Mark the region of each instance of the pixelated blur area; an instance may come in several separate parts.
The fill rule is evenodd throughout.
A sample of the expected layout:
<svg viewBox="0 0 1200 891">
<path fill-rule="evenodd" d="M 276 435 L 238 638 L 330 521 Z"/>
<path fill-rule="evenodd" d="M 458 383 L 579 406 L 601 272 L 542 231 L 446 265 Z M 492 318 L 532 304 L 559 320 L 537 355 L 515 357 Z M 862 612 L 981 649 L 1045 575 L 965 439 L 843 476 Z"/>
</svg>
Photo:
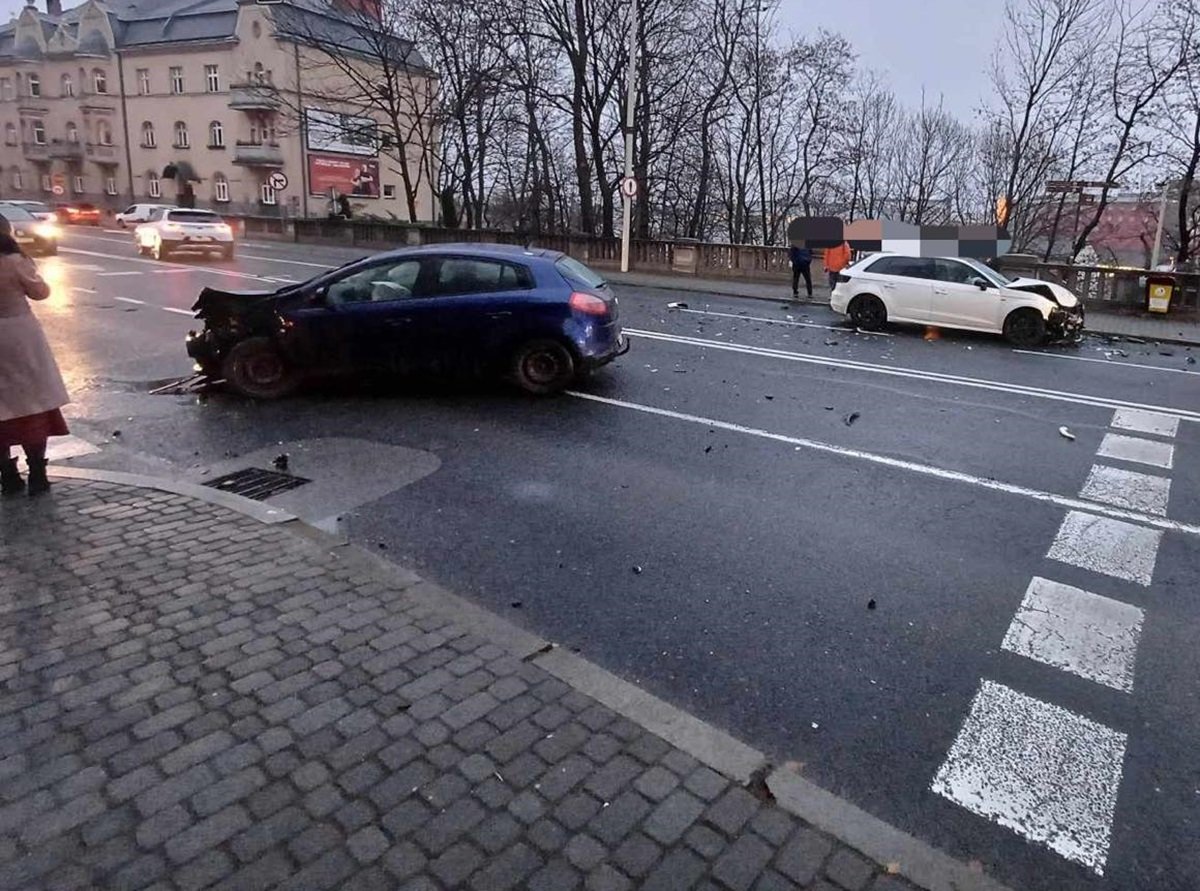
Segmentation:
<svg viewBox="0 0 1200 891">
<path fill-rule="evenodd" d="M 1008 253 L 1012 244 L 1007 230 L 1002 227 L 975 225 L 958 226 L 948 225 L 931 226 L 880 220 L 857 220 L 847 224 L 835 217 L 797 217 L 788 224 L 788 236 L 790 245 L 815 249 L 833 247 L 845 242 L 856 252 L 889 252 L 928 257 L 968 257 L 980 259 L 991 259 Z"/>
</svg>

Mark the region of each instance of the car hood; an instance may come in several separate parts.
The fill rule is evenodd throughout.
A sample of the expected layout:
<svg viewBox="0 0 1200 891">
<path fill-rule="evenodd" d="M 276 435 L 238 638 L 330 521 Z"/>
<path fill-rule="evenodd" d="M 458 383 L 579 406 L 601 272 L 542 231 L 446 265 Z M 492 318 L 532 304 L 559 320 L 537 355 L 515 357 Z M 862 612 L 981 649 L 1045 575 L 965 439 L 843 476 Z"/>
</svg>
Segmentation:
<svg viewBox="0 0 1200 891">
<path fill-rule="evenodd" d="M 1073 308 L 1080 305 L 1081 301 L 1076 295 L 1063 285 L 1054 282 L 1032 278 L 1022 277 L 1011 281 L 1004 286 L 1009 289 L 1037 293 L 1050 299 L 1064 308 Z"/>
<path fill-rule="evenodd" d="M 277 296 L 278 291 L 255 290 L 227 290 L 205 287 L 200 293 L 192 308 L 198 317 L 203 318 L 243 316 L 261 310 Z"/>
</svg>

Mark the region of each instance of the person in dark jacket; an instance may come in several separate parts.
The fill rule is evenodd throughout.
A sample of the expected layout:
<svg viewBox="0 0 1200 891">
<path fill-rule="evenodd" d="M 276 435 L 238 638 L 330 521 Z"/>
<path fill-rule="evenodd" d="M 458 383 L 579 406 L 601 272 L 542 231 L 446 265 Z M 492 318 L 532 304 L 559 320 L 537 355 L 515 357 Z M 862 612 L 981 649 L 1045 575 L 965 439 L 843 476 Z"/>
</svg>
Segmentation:
<svg viewBox="0 0 1200 891">
<path fill-rule="evenodd" d="M 812 254 L 810 249 L 806 247 L 800 247 L 793 245 L 790 250 L 790 259 L 792 267 L 792 293 L 793 299 L 799 299 L 799 281 L 802 276 L 806 286 L 807 297 L 811 299 L 813 294 L 810 267 L 812 259 Z"/>
</svg>

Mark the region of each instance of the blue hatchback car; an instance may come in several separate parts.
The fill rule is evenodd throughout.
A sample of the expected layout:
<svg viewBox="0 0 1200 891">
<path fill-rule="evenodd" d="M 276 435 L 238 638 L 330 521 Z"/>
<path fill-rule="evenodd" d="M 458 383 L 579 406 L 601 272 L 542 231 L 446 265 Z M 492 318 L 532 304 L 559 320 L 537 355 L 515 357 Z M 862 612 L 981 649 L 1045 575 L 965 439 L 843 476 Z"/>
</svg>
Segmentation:
<svg viewBox="0 0 1200 891">
<path fill-rule="evenodd" d="M 213 380 L 224 379 L 234 390 L 256 399 L 285 397 L 308 379 L 365 374 L 505 375 L 526 392 L 549 395 L 567 388 L 580 374 L 602 366 L 629 349 L 618 322 L 618 304 L 604 280 L 585 265 L 558 252 L 499 245 L 460 245 L 402 249 L 379 253 L 270 293 L 203 289 L 193 309 L 205 328 L 188 334 L 187 349 L 199 372 Z"/>
</svg>

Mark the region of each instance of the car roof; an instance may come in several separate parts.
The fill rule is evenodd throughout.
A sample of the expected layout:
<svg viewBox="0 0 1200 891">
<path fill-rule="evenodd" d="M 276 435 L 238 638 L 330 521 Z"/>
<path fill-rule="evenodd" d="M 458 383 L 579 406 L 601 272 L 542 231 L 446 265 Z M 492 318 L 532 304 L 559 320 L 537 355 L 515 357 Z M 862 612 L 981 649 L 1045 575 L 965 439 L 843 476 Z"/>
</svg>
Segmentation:
<svg viewBox="0 0 1200 891">
<path fill-rule="evenodd" d="M 490 259 L 509 260 L 522 259 L 526 260 L 537 259 L 553 262 L 563 256 L 562 252 L 536 247 L 528 248 L 518 245 L 490 243 L 447 243 L 441 244 L 402 248 L 386 252 L 387 256 L 434 256 L 442 254 Z"/>
</svg>

